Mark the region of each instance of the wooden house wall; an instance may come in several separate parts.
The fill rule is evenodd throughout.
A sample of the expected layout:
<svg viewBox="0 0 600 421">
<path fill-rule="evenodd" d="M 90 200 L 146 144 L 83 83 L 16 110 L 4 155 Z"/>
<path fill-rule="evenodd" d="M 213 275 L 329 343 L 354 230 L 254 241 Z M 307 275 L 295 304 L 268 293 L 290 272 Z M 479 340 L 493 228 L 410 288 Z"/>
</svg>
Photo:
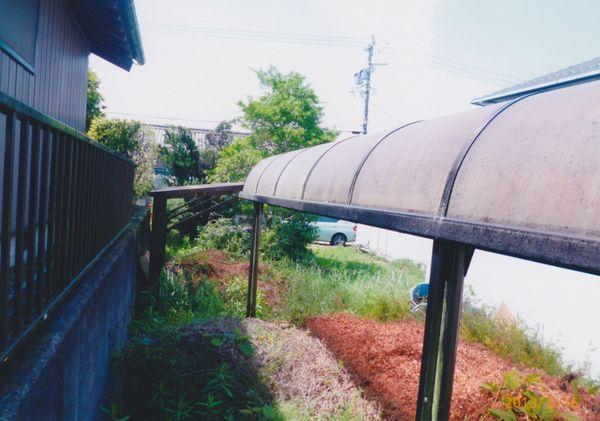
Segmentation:
<svg viewBox="0 0 600 421">
<path fill-rule="evenodd" d="M 89 48 L 88 43 L 81 29 L 78 25 L 65 0 L 41 0 L 40 3 L 34 75 L 0 48 L 0 90 L 34 108 L 80 131 L 85 131 L 86 89 Z"/>
</svg>

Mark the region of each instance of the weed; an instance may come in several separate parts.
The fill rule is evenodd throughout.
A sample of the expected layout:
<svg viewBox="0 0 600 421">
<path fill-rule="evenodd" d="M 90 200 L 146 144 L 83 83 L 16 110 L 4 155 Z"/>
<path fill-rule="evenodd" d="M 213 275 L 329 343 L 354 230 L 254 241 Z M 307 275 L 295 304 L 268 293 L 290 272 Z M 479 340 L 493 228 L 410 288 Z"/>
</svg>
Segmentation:
<svg viewBox="0 0 600 421">
<path fill-rule="evenodd" d="M 127 415 L 121 415 L 122 410 L 116 402 L 112 402 L 108 408 L 105 407 L 101 407 L 102 412 L 106 413 L 106 419 L 113 421 L 127 421 L 130 417 Z"/>
<path fill-rule="evenodd" d="M 405 262 L 399 263 L 390 263 L 370 254 L 360 252 L 350 247 L 314 247 L 315 259 L 307 263 L 292 262 L 285 260 L 273 263 L 281 278 L 286 280 L 283 296 L 284 305 L 278 316 L 300 324 L 308 317 L 315 315 L 345 311 L 383 321 L 398 320 L 410 316 L 409 289 L 424 279 L 424 272 L 419 265 Z"/>
<path fill-rule="evenodd" d="M 493 408 L 489 409 L 489 414 L 503 421 L 515 421 L 520 417 L 524 417 L 531 420 L 549 421 L 559 418 L 569 420 L 575 420 L 580 418 L 569 412 L 559 412 L 556 408 L 556 404 L 547 396 L 542 395 L 539 390 L 541 387 L 540 378 L 540 374 L 529 374 L 523 377 L 515 371 L 509 371 L 504 374 L 503 382 L 499 384 L 491 382 L 487 382 L 481 387 L 495 398 L 492 406 L 497 405 L 499 402 L 503 408 Z M 540 386 L 536 389 L 536 385 Z"/>
</svg>

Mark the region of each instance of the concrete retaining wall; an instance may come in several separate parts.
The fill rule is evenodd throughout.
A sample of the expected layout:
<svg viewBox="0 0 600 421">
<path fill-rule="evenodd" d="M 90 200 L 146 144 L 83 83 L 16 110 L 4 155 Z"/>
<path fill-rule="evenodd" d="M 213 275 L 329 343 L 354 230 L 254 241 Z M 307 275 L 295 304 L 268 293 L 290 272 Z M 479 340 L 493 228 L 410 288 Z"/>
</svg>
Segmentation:
<svg viewBox="0 0 600 421">
<path fill-rule="evenodd" d="M 126 341 L 129 325 L 132 319 L 138 259 L 138 232 L 146 211 L 139 210 L 129 228 L 103 255 L 81 280 L 79 284 L 23 346 L 3 366 L 0 372 L 0 419 L 47 420 L 83 420 L 102 418 L 101 406 L 112 382 L 109 366 L 112 352 L 122 349 Z"/>
</svg>

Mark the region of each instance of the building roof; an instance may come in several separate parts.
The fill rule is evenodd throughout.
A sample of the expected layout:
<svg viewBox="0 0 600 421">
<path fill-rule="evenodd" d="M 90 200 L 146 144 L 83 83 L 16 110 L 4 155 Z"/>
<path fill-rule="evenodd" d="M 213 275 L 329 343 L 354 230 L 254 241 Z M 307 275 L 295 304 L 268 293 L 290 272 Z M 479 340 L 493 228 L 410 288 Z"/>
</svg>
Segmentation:
<svg viewBox="0 0 600 421">
<path fill-rule="evenodd" d="M 596 58 L 544 75 L 475 99 L 471 103 L 475 105 L 487 105 L 493 103 L 504 102 L 527 94 L 555 89 L 567 86 L 600 79 L 600 56 Z"/>
<path fill-rule="evenodd" d="M 139 64 L 144 64 L 145 60 L 135 8 L 133 0 L 68 0 L 75 16 L 89 41 L 91 52 L 104 59 L 126 70 L 130 70 L 133 60 Z"/>
<path fill-rule="evenodd" d="M 241 197 L 252 200 L 338 218 L 424 237 L 465 243 L 480 249 L 584 271 L 600 274 L 600 194 L 600 167 L 597 160 L 600 155 L 600 80 L 586 84 L 545 92 L 444 117 L 410 123 L 384 132 L 352 137 L 267 158 L 256 165 L 247 178 Z"/>
</svg>

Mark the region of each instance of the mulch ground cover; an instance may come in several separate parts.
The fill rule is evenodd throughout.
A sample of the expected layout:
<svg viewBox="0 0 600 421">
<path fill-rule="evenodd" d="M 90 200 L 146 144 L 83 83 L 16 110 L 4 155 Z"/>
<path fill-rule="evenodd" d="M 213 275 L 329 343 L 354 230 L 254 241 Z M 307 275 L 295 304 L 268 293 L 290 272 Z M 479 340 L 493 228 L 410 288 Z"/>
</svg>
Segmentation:
<svg viewBox="0 0 600 421">
<path fill-rule="evenodd" d="M 351 374 L 355 382 L 365 390 L 366 396 L 382 406 L 386 419 L 411 420 L 415 417 L 422 343 L 424 330 L 421 321 L 409 320 L 392 323 L 382 323 L 345 314 L 334 315 L 314 317 L 308 320 L 307 325 L 312 334 L 324 341 L 328 348 L 340 359 Z M 481 345 L 462 341 L 458 346 L 452 405 L 452 420 L 492 418 L 486 411 L 494 404 L 494 397 L 480 388 L 486 381 L 501 382 L 503 373 L 514 369 L 522 373 L 535 373 L 530 369 L 524 369 L 495 355 Z M 580 405 L 573 401 L 573 391 L 564 385 L 564 379 L 543 375 L 542 381 L 545 392 L 549 395 L 552 403 L 561 410 L 569 410 L 585 420 L 600 420 L 600 396 L 583 395 L 583 401 Z"/>
</svg>

